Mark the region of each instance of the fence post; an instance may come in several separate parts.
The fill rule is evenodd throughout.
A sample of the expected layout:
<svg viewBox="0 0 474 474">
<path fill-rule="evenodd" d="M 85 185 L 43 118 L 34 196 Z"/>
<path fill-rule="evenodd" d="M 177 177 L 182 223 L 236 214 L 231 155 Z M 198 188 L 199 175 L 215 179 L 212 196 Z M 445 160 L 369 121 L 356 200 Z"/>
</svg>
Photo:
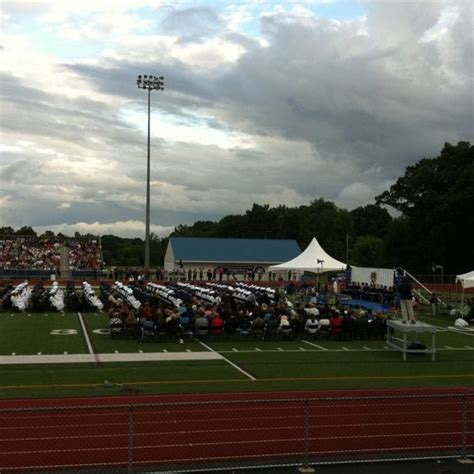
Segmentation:
<svg viewBox="0 0 474 474">
<path fill-rule="evenodd" d="M 467 448 L 467 443 L 468 421 L 468 395 L 466 392 L 463 396 L 463 422 L 462 445 L 462 451 L 461 456 L 462 458 L 466 458 Z"/>
<path fill-rule="evenodd" d="M 129 405 L 128 410 L 128 473 L 131 474 L 133 469 L 133 435 L 134 437 L 133 428 L 134 421 L 133 418 L 134 415 L 133 410 L 133 405 Z"/>
<path fill-rule="evenodd" d="M 304 461 L 303 465 L 297 470 L 302 473 L 314 473 L 315 471 L 309 464 L 309 400 L 305 398 L 304 403 Z"/>
</svg>

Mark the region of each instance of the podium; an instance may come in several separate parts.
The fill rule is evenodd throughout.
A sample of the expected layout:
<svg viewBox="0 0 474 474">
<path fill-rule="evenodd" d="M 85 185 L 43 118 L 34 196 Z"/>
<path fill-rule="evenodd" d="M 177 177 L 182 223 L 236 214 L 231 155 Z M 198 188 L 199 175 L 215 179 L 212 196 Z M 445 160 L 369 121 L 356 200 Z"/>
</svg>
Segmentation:
<svg viewBox="0 0 474 474">
<path fill-rule="evenodd" d="M 403 360 L 406 361 L 407 353 L 420 354 L 431 354 L 432 361 L 435 361 L 436 349 L 436 336 L 437 328 L 432 325 L 417 321 L 415 325 L 408 322 L 405 324 L 400 320 L 387 320 L 387 337 L 386 342 L 388 350 L 397 350 L 402 352 Z M 410 342 L 408 339 L 408 335 L 413 333 L 417 334 L 424 333 L 431 333 L 431 346 L 427 346 L 425 349 L 411 349 L 408 347 Z M 397 333 L 402 336 L 401 338 L 395 337 Z"/>
</svg>

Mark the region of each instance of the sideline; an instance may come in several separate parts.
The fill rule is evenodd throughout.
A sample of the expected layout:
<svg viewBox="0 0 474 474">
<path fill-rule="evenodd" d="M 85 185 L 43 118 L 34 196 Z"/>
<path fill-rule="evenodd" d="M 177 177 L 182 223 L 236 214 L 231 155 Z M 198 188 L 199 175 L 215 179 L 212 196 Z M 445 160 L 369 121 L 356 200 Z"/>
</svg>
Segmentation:
<svg viewBox="0 0 474 474">
<path fill-rule="evenodd" d="M 196 360 L 221 360 L 225 358 L 214 352 L 208 352 L 200 351 L 198 352 L 178 352 L 156 353 L 107 353 L 99 354 L 95 353 L 89 354 L 63 354 L 41 355 L 16 355 L 0 356 L 0 365 L 39 364 L 89 363 L 102 362 L 134 362 L 157 361 L 173 361 Z"/>
<path fill-rule="evenodd" d="M 256 381 L 257 379 L 247 372 L 231 361 L 222 355 L 217 353 L 216 351 L 202 341 L 199 341 L 200 344 L 207 349 L 213 353 L 214 353 L 224 360 L 240 372 L 246 376 L 253 381 Z"/>
</svg>

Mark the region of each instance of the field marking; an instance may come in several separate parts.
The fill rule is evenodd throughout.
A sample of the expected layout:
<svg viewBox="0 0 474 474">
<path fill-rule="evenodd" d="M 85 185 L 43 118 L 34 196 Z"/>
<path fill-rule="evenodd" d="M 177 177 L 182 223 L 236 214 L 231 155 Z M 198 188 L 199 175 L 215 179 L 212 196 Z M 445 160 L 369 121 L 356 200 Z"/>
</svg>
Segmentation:
<svg viewBox="0 0 474 474">
<path fill-rule="evenodd" d="M 80 312 L 77 313 L 81 327 L 86 344 L 89 354 L 94 354 L 94 352 L 88 335 L 82 315 Z"/>
<path fill-rule="evenodd" d="M 240 372 L 253 381 L 257 380 L 256 379 L 256 378 L 225 357 L 222 355 L 218 353 L 212 348 L 203 342 L 199 341 L 200 344 L 207 349 L 220 357 Z"/>
<path fill-rule="evenodd" d="M 459 334 L 461 334 L 467 336 L 474 337 L 474 333 L 472 332 L 472 328 L 457 328 L 453 326 L 451 326 L 447 328 L 446 327 L 447 331 L 452 332 Z"/>
<path fill-rule="evenodd" d="M 255 351 L 254 349 L 243 349 L 237 352 L 242 353 L 283 353 L 299 353 L 303 352 L 316 353 L 322 353 L 322 350 L 311 349 L 307 349 L 303 350 L 305 348 L 291 349 L 278 349 L 263 349 L 259 351 Z M 351 349 L 347 350 L 339 349 L 325 349 L 325 352 L 338 352 L 342 353 L 353 352 L 367 352 L 367 349 Z M 221 354 L 228 354 L 233 352 L 228 350 L 219 350 L 218 352 Z M 387 349 L 371 349 L 371 351 L 376 352 L 387 352 Z M 468 351 L 468 349 L 461 348 L 460 350 L 464 350 Z"/>
<path fill-rule="evenodd" d="M 351 376 L 329 377 L 311 377 L 289 378 L 265 378 L 256 380 L 263 383 L 274 382 L 323 381 L 345 381 L 368 380 L 421 379 L 442 379 L 465 378 L 474 378 L 474 374 L 470 373 L 468 374 L 427 375 L 418 375 L 396 376 L 391 375 L 385 376 Z M 234 379 L 203 379 L 187 380 L 147 381 L 128 382 L 124 383 L 124 387 L 146 385 L 166 385 L 189 384 L 229 383 L 250 383 L 255 381 L 249 380 L 232 378 Z M 42 388 L 46 389 L 57 388 L 83 388 L 104 387 L 104 383 L 96 383 L 92 384 L 67 384 L 23 385 L 0 385 L 0 389 L 35 389 Z"/>
<path fill-rule="evenodd" d="M 69 354 L 65 355 L 61 354 L 37 355 L 16 355 L 0 356 L 0 365 L 40 364 L 88 363 L 92 363 L 98 360 L 101 362 L 135 362 L 158 361 L 176 361 L 199 360 L 222 360 L 224 357 L 214 352 L 199 351 L 195 352 L 190 352 L 144 353 L 117 353 L 89 354 Z"/>
<path fill-rule="evenodd" d="M 317 348 L 324 351 L 327 351 L 328 349 L 324 347 L 310 342 L 305 340 L 301 341 L 309 345 Z"/>
<path fill-rule="evenodd" d="M 165 349 L 161 352 L 120 352 L 116 350 L 112 353 L 76 354 L 43 354 L 40 352 L 35 355 L 19 355 L 15 352 L 8 355 L 0 355 L 0 365 L 45 364 L 65 363 L 118 362 L 151 361 L 167 360 L 165 361 L 199 360 L 210 358 L 200 354 L 209 354 L 209 352 L 203 351 L 192 352 L 189 348 L 184 351 L 174 352 L 170 352 Z M 231 350 L 220 350 L 218 351 L 210 349 L 215 356 L 209 359 L 221 359 L 228 360 L 221 354 L 250 353 L 256 354 L 273 353 L 299 353 L 306 352 L 310 353 L 333 352 L 347 353 L 354 352 L 387 352 L 387 348 L 369 348 L 369 347 L 349 349 L 328 349 L 306 341 L 301 341 L 313 346 L 317 346 L 315 350 L 308 349 L 305 351 L 300 347 L 296 349 L 285 349 L 280 348 L 272 349 L 247 349 L 238 350 L 234 348 Z M 438 347 L 437 352 L 444 352 L 473 351 L 474 347 L 470 346 L 458 347 Z M 143 357 L 137 360 L 134 355 Z M 206 348 L 210 346 L 205 345 Z"/>
</svg>

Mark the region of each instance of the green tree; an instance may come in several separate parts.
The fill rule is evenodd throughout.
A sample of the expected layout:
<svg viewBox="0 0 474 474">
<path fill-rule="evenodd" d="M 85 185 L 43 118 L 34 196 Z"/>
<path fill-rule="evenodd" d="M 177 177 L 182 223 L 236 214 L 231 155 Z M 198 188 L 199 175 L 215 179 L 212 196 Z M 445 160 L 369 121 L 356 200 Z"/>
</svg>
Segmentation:
<svg viewBox="0 0 474 474">
<path fill-rule="evenodd" d="M 275 208 L 274 231 L 273 238 L 288 239 L 298 240 L 299 236 L 299 208 L 289 208 L 286 206 L 282 205 Z"/>
<path fill-rule="evenodd" d="M 352 217 L 353 225 L 353 233 L 356 240 L 359 236 L 370 235 L 380 237 L 384 236 L 386 232 L 388 224 L 392 221 L 392 218 L 386 209 L 374 204 L 370 204 L 363 207 L 358 207 L 350 212 Z"/>
<path fill-rule="evenodd" d="M 357 266 L 372 267 L 382 267 L 384 263 L 384 242 L 382 238 L 371 235 L 359 236 L 352 248 L 351 263 Z"/>
<path fill-rule="evenodd" d="M 244 238 L 246 235 L 247 227 L 246 223 L 247 221 L 245 216 L 239 215 L 229 215 L 224 217 L 218 222 L 217 227 L 216 237 L 223 238 Z"/>
<path fill-rule="evenodd" d="M 13 228 L 9 226 L 3 226 L 5 227 L 0 227 L 0 235 L 7 236 L 11 236 L 15 234 L 15 232 Z"/>
<path fill-rule="evenodd" d="M 46 230 L 43 234 L 40 235 L 40 238 L 45 239 L 53 239 L 55 238 L 55 234 L 54 232 L 50 230 Z"/>
<path fill-rule="evenodd" d="M 384 238 L 385 247 L 384 254 L 384 262 L 382 266 L 391 268 L 402 267 L 409 269 L 415 268 L 414 245 L 410 222 L 411 221 L 407 218 L 403 216 L 395 219 L 388 225 L 386 235 Z"/>
<path fill-rule="evenodd" d="M 333 203 L 322 199 L 318 199 L 311 202 L 310 206 L 301 206 L 299 209 L 299 234 L 298 241 L 301 247 L 305 249 L 315 235 L 323 248 L 335 258 L 345 261 L 346 255 L 346 235 L 352 233 L 352 219 L 348 210 L 340 209 Z"/>
<path fill-rule="evenodd" d="M 30 226 L 22 226 L 16 233 L 16 235 L 23 236 L 35 236 L 37 235 L 33 228 Z"/>
<path fill-rule="evenodd" d="M 444 266 L 446 271 L 455 273 L 469 270 L 474 262 L 474 247 L 472 243 L 472 231 L 467 230 L 474 228 L 474 213 L 471 208 L 474 201 L 474 147 L 468 142 L 460 142 L 456 145 L 446 144 L 437 158 L 424 158 L 415 164 L 407 167 L 404 175 L 389 189 L 376 198 L 377 204 L 390 206 L 401 212 L 408 220 L 412 246 L 406 257 L 416 270 L 428 270 L 433 261 Z"/>
<path fill-rule="evenodd" d="M 217 224 L 212 221 L 196 221 L 192 226 L 184 225 L 180 225 L 176 226 L 174 230 L 171 234 L 171 236 L 176 237 L 211 237 L 215 236 L 217 229 Z"/>
<path fill-rule="evenodd" d="M 265 204 L 261 205 L 253 203 L 252 209 L 246 211 L 245 218 L 246 216 L 246 229 L 245 236 L 248 238 L 268 238 L 272 236 L 273 218 L 269 204 Z"/>
</svg>

